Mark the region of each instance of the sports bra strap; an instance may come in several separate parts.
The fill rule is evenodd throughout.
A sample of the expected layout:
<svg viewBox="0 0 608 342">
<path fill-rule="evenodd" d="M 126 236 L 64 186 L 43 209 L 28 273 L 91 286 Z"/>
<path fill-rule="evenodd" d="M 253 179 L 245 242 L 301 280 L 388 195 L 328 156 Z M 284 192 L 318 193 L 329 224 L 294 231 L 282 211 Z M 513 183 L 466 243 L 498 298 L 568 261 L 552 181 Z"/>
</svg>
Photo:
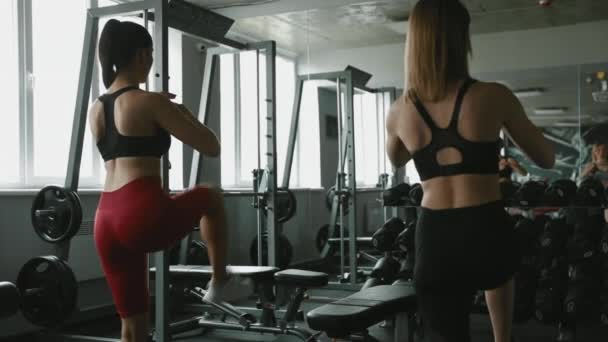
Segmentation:
<svg viewBox="0 0 608 342">
<path fill-rule="evenodd" d="M 471 85 L 476 82 L 473 78 L 468 78 L 463 84 L 460 89 L 457 95 L 455 103 L 454 109 L 450 123 L 448 127 L 452 129 L 456 129 L 459 119 L 461 108 L 462 103 L 464 98 L 464 96 Z"/>
<path fill-rule="evenodd" d="M 414 99 L 414 104 L 422 118 L 432 131 L 438 128 L 437 126 L 424 106 L 418 98 L 416 95 Z"/>
</svg>

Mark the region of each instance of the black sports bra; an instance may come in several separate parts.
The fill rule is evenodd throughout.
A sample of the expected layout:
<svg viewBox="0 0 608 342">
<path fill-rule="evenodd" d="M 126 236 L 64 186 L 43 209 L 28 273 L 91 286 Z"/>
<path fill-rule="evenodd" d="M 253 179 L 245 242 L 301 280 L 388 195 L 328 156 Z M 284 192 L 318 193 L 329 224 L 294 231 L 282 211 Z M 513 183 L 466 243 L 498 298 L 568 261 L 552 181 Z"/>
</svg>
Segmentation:
<svg viewBox="0 0 608 342">
<path fill-rule="evenodd" d="M 116 127 L 114 117 L 114 105 L 117 98 L 125 92 L 139 88 L 135 86 L 130 86 L 121 89 L 113 93 L 100 96 L 99 99 L 104 105 L 104 109 L 105 131 L 97 143 L 98 148 L 104 161 L 115 159 L 121 157 L 155 157 L 159 158 L 169 150 L 171 143 L 171 136 L 167 131 L 159 127 L 156 134 L 152 136 L 125 136 L 120 134 Z"/>
<path fill-rule="evenodd" d="M 422 181 L 441 176 L 450 176 L 464 174 L 498 174 L 498 168 L 500 141 L 490 142 L 476 142 L 468 140 L 462 137 L 457 129 L 461 106 L 465 93 L 475 80 L 468 78 L 459 90 L 451 120 L 447 128 L 439 128 L 435 123 L 419 99 L 414 99 L 414 103 L 420 115 L 431 130 L 432 136 L 431 143 L 413 153 L 412 157 Z M 462 159 L 461 163 L 442 165 L 437 161 L 437 153 L 445 148 L 455 148 L 461 153 Z"/>
</svg>

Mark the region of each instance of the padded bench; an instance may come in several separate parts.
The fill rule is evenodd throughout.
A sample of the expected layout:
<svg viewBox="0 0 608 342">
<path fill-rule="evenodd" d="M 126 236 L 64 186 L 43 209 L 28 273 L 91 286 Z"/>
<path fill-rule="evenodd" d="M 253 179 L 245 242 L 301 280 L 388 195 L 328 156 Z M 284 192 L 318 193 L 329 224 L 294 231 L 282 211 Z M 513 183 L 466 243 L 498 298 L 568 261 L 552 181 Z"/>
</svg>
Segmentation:
<svg viewBox="0 0 608 342">
<path fill-rule="evenodd" d="M 171 265 L 169 268 L 169 272 L 171 277 L 182 280 L 193 280 L 210 279 L 213 273 L 211 266 L 191 265 Z M 245 278 L 249 278 L 255 281 L 267 281 L 272 280 L 275 273 L 280 270 L 276 267 L 260 266 L 228 266 L 231 273 Z M 156 273 L 156 268 L 154 267 L 149 269 L 152 276 Z"/>
<path fill-rule="evenodd" d="M 329 338 L 348 339 L 355 335 L 363 340 L 370 341 L 375 341 L 367 332 L 368 328 L 386 319 L 399 316 L 395 326 L 395 341 L 404 341 L 402 329 L 404 324 L 403 318 L 407 319 L 409 328 L 408 335 L 409 341 L 413 341 L 414 314 L 416 310 L 416 296 L 412 283 L 406 284 L 374 286 L 329 304 L 324 305 L 307 313 L 307 323 L 311 329 L 326 332 Z"/>
<path fill-rule="evenodd" d="M 306 298 L 305 293 L 308 288 L 322 287 L 328 284 L 329 276 L 325 273 L 315 272 L 293 269 L 281 271 L 276 267 L 240 266 L 230 266 L 230 272 L 241 277 L 250 279 L 257 284 L 256 293 L 258 297 L 257 308 L 262 310 L 259 319 L 239 308 L 234 307 L 228 303 L 205 303 L 214 307 L 225 315 L 236 319 L 238 323 L 232 323 L 211 320 L 204 317 L 191 319 L 182 324 L 189 329 L 191 324 L 197 328 L 234 330 L 273 334 L 290 335 L 297 337 L 304 341 L 316 341 L 313 336 L 308 330 L 297 327 L 295 323 L 302 301 Z M 212 275 L 212 267 L 195 265 L 171 265 L 169 269 L 171 280 L 184 283 L 184 292 L 203 301 L 206 290 L 192 284 L 210 279 Z M 275 316 L 275 309 L 286 304 L 285 315 L 279 321 Z M 289 293 L 280 300 L 275 292 Z M 185 330 L 177 325 L 170 328 L 180 332 Z M 154 275 L 157 270 L 152 267 L 149 272 Z"/>
</svg>

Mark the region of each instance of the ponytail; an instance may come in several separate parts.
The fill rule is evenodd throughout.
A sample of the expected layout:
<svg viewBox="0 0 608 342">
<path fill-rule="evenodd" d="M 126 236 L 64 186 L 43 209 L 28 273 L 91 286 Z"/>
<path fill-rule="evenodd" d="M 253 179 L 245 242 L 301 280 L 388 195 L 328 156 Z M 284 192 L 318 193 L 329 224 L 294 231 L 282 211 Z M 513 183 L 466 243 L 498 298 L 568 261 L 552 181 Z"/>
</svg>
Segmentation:
<svg viewBox="0 0 608 342">
<path fill-rule="evenodd" d="M 152 38 L 146 29 L 142 26 L 138 24 L 130 22 L 121 22 L 115 19 L 111 19 L 105 25 L 100 36 L 98 52 L 104 86 L 109 88 L 122 68 L 129 66 L 139 49 L 152 47 Z"/>
<path fill-rule="evenodd" d="M 120 35 L 118 31 L 120 30 L 120 20 L 112 19 L 107 22 L 102 31 L 99 41 L 99 49 L 98 47 L 99 60 L 101 65 L 102 77 L 104 85 L 106 89 L 110 87 L 116 77 L 117 72 L 113 69 L 116 62 L 114 57 L 115 53 L 114 52 L 116 40 Z"/>
</svg>

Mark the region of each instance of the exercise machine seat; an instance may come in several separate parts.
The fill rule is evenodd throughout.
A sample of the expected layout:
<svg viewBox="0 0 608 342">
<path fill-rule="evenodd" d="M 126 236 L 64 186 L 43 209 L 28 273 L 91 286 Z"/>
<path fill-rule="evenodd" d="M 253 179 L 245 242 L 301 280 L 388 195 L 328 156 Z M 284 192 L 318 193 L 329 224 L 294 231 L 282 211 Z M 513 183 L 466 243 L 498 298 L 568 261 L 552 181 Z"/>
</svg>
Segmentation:
<svg viewBox="0 0 608 342">
<path fill-rule="evenodd" d="M 275 273 L 274 277 L 277 284 L 282 285 L 293 286 L 305 288 L 313 288 L 326 286 L 328 284 L 329 278 L 328 274 L 320 272 L 307 271 L 303 270 L 292 269 L 288 269 Z"/>
<path fill-rule="evenodd" d="M 348 336 L 353 332 L 359 332 L 396 314 L 413 310 L 416 306 L 416 295 L 413 285 L 408 286 L 404 285 L 395 286 L 387 285 L 382 285 L 369 288 L 332 303 L 321 306 L 307 313 L 307 321 L 310 328 L 317 331 L 325 331 L 329 337 L 337 338 Z"/>
<path fill-rule="evenodd" d="M 190 280 L 210 279 L 213 273 L 211 266 L 191 265 L 171 265 L 169 269 L 170 276 L 179 279 Z M 240 276 L 240 277 L 249 278 L 255 281 L 265 281 L 272 280 L 274 275 L 279 269 L 275 267 L 259 266 L 229 266 L 229 273 Z M 155 274 L 156 270 L 154 267 L 150 269 L 150 274 Z"/>
</svg>

